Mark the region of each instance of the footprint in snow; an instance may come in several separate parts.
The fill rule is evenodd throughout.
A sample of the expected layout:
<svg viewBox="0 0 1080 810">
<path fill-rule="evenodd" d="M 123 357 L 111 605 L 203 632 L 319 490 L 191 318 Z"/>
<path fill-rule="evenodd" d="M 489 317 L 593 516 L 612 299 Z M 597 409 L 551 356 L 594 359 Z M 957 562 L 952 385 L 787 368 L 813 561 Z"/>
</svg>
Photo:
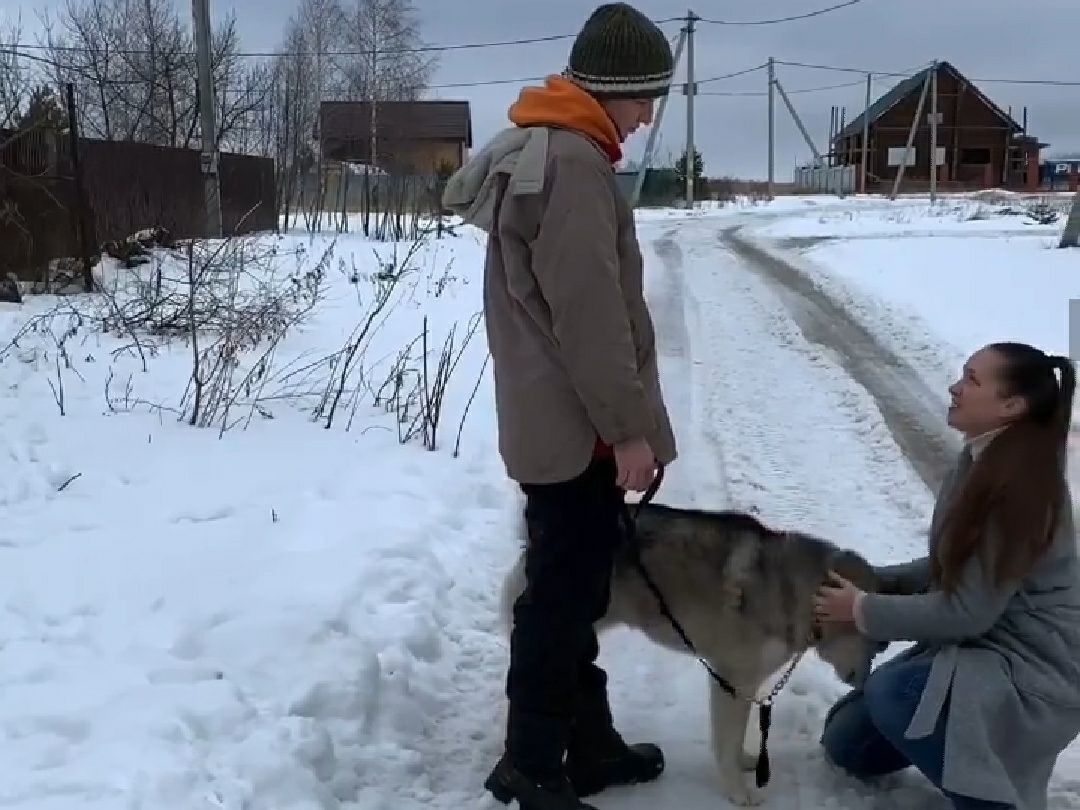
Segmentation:
<svg viewBox="0 0 1080 810">
<path fill-rule="evenodd" d="M 200 514 L 190 514 L 175 516 L 171 519 L 171 523 L 197 523 L 212 522 L 229 518 L 235 514 L 236 510 L 230 506 L 223 506 L 213 510 L 209 510 Z"/>
<path fill-rule="evenodd" d="M 489 483 L 482 483 L 476 487 L 476 504 L 481 508 L 489 510 L 500 509 L 504 506 L 504 500 L 502 491 L 497 487 Z"/>
<path fill-rule="evenodd" d="M 9 736 L 16 738 L 21 738 L 41 734 L 50 734 L 61 738 L 73 744 L 82 742 L 89 738 L 91 731 L 91 725 L 86 721 L 66 716 L 56 715 L 39 715 L 19 718 L 9 723 L 6 729 Z"/>
</svg>

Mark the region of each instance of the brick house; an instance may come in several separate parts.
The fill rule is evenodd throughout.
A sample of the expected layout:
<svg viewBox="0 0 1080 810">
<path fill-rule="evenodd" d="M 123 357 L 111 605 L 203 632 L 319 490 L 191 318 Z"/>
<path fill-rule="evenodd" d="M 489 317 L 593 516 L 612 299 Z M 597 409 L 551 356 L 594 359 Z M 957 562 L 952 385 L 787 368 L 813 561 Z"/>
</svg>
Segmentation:
<svg viewBox="0 0 1080 810">
<path fill-rule="evenodd" d="M 938 182 L 940 188 L 1002 188 L 1034 190 L 1039 186 L 1040 150 L 1048 145 L 1028 135 L 1024 127 L 999 107 L 949 62 L 938 62 L 937 67 L 937 146 Z M 932 71 L 931 67 L 898 83 L 842 129 L 833 140 L 832 162 L 839 165 L 861 166 L 864 118 L 869 117 L 867 191 L 889 187 L 896 177 L 924 83 Z M 931 98 L 928 90 L 902 183 L 905 190 L 924 190 L 930 181 L 930 126 Z"/>
</svg>

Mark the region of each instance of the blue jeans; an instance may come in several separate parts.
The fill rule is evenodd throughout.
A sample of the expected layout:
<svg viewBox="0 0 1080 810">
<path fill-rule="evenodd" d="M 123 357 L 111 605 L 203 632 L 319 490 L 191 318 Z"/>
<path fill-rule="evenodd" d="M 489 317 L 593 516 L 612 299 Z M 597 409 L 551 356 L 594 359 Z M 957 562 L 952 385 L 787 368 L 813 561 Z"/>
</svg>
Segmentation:
<svg viewBox="0 0 1080 810">
<path fill-rule="evenodd" d="M 826 718 L 821 741 L 828 758 L 834 765 L 861 779 L 869 779 L 900 771 L 910 766 L 915 767 L 941 790 L 947 702 L 931 735 L 920 739 L 905 739 L 904 734 L 917 707 L 929 675 L 929 662 L 894 661 L 886 663 L 870 674 L 861 690 L 854 690 L 836 703 Z M 1008 810 L 1012 806 L 945 792 L 956 810 Z"/>
</svg>

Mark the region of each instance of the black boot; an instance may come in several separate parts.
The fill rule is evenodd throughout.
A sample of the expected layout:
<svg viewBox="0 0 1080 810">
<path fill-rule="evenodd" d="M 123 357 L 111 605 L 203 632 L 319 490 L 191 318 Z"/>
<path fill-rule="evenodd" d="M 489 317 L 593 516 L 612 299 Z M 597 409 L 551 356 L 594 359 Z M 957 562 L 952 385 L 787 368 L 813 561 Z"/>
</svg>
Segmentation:
<svg viewBox="0 0 1080 810">
<path fill-rule="evenodd" d="M 610 786 L 640 783 L 654 780 L 663 772 L 665 763 L 661 749 L 655 745 L 647 743 L 628 745 L 615 729 L 605 690 L 581 699 L 572 730 L 566 758 L 566 773 L 577 796 L 590 796 Z"/>
<path fill-rule="evenodd" d="M 507 804 L 516 799 L 521 810 L 597 810 L 592 806 L 584 803 L 579 800 L 565 775 L 561 774 L 537 781 L 532 779 L 516 769 L 505 755 L 497 764 L 483 785 L 500 803 Z"/>
</svg>

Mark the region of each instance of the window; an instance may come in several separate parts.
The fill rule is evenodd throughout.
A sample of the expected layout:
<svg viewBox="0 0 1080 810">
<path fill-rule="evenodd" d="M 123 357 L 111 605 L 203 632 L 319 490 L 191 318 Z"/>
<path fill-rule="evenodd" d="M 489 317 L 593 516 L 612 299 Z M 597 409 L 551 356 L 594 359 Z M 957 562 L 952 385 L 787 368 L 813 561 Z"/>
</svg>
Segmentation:
<svg viewBox="0 0 1080 810">
<path fill-rule="evenodd" d="M 960 150 L 960 163 L 967 165 L 985 165 L 991 163 L 991 150 L 988 148 L 966 148 Z"/>
<path fill-rule="evenodd" d="M 899 147 L 890 147 L 887 152 L 887 165 L 890 167 L 898 167 L 903 159 L 905 149 L 904 145 Z M 911 167 L 916 165 L 917 157 L 917 148 L 913 146 L 908 156 L 906 166 Z"/>
</svg>

